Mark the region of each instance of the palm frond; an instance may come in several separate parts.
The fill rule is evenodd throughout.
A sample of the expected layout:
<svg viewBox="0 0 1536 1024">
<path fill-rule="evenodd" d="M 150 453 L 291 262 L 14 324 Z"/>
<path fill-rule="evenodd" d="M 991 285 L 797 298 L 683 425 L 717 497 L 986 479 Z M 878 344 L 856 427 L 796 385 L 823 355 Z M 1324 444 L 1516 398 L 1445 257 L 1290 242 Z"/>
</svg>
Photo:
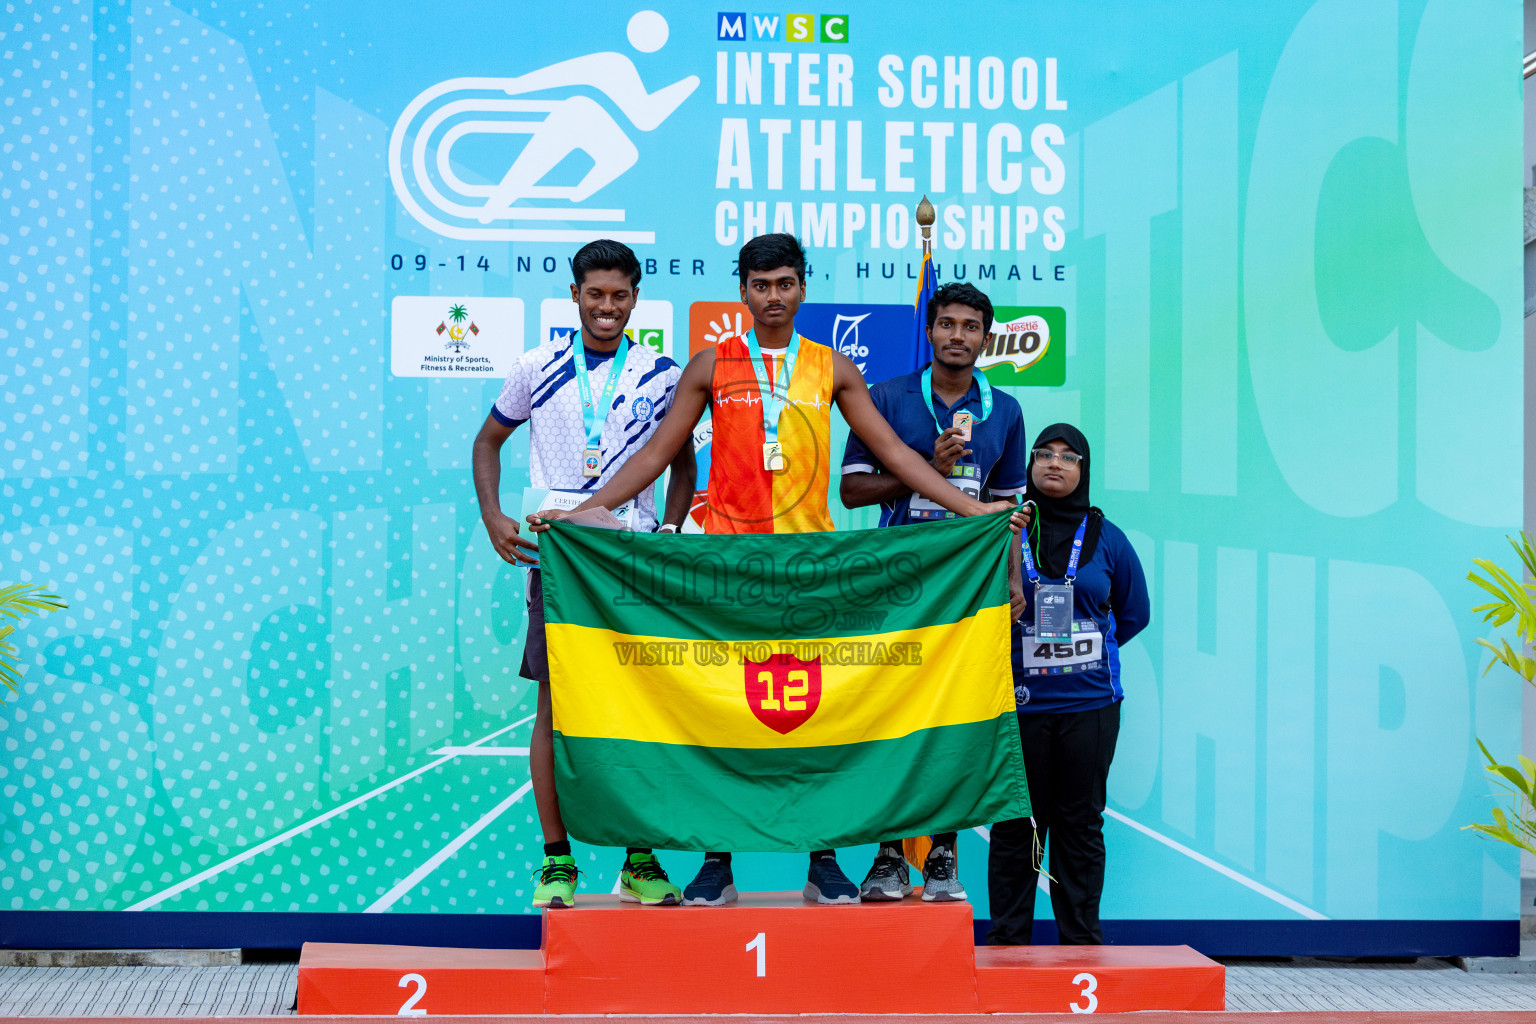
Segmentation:
<svg viewBox="0 0 1536 1024">
<path fill-rule="evenodd" d="M 19 620 L 26 615 L 38 615 L 45 614 L 49 611 L 67 608 L 67 603 L 41 585 L 31 584 L 14 584 L 6 587 L 0 587 L 0 614 L 13 620 Z"/>
<path fill-rule="evenodd" d="M 23 583 L 0 587 L 0 616 L 11 621 L 0 621 L 0 682 L 14 693 L 18 692 L 22 676 L 19 663 L 20 650 L 8 639 L 15 631 L 22 617 L 40 615 L 69 607 L 62 598 L 40 585 Z"/>
<path fill-rule="evenodd" d="M 1493 654 L 1484 671 L 1485 676 L 1495 664 L 1502 664 L 1530 683 L 1536 683 L 1536 658 L 1526 653 L 1536 641 L 1536 573 L 1536 549 L 1529 534 L 1521 533 L 1519 540 L 1507 537 L 1523 568 L 1522 579 L 1488 559 L 1473 559 L 1477 570 L 1468 574 L 1467 579 L 1494 599 L 1471 609 L 1496 630 L 1512 623 L 1520 643 L 1517 649 L 1506 637 L 1480 638 L 1476 642 Z M 1516 765 L 1501 764 L 1479 738 L 1478 746 L 1487 763 L 1483 766 L 1499 789 L 1506 791 L 1508 804 L 1491 809 L 1492 823 L 1482 822 L 1462 826 L 1486 838 L 1496 840 L 1536 854 L 1536 761 L 1519 754 Z"/>
</svg>

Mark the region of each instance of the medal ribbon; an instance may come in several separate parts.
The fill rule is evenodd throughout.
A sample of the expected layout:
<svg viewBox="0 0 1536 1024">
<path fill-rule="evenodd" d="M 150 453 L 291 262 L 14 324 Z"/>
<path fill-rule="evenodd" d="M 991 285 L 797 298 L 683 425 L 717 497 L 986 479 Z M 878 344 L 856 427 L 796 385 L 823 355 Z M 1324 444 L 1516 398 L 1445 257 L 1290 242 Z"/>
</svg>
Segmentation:
<svg viewBox="0 0 1536 1024">
<path fill-rule="evenodd" d="M 1085 516 L 1074 536 L 1072 549 L 1064 581 L 1070 585 L 1075 580 L 1089 517 Z M 1022 537 L 1022 549 L 1021 553 L 1022 563 L 1030 581 L 1038 586 L 1041 578 L 1037 570 L 1028 536 Z"/>
<path fill-rule="evenodd" d="M 973 378 L 979 386 L 982 411 L 976 422 L 981 422 L 987 419 L 992 410 L 993 400 L 992 392 L 989 382 L 983 373 L 973 371 Z M 946 428 L 939 422 L 937 415 L 933 410 L 933 396 L 931 388 L 932 368 L 931 364 L 924 369 L 921 380 L 922 393 L 925 397 L 926 405 L 941 436 Z"/>
<path fill-rule="evenodd" d="M 778 438 L 779 420 L 786 401 L 801 339 L 797 332 L 784 352 L 784 360 L 780 371 L 771 385 L 768 379 L 761 348 L 755 336 L 755 331 L 749 331 L 746 337 L 751 362 L 756 376 L 762 407 L 765 441 L 776 442 Z"/>
<path fill-rule="evenodd" d="M 622 373 L 631 344 L 627 338 L 622 338 L 604 387 L 598 406 L 594 407 L 586 363 L 584 346 L 579 329 L 572 336 L 573 358 L 578 389 L 583 404 L 582 413 L 587 436 L 586 447 L 600 449 L 602 429 L 609 411 L 619 378 Z M 597 407 L 604 410 L 602 417 L 597 415 Z"/>
</svg>

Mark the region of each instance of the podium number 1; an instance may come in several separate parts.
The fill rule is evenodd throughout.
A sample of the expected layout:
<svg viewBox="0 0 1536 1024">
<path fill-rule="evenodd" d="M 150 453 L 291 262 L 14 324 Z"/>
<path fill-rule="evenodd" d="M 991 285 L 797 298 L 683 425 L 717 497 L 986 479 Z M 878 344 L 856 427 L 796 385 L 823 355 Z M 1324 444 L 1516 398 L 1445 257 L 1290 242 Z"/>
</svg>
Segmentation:
<svg viewBox="0 0 1536 1024">
<path fill-rule="evenodd" d="M 751 951 L 756 950 L 756 976 L 760 978 L 766 976 L 766 936 L 765 932 L 759 932 L 753 940 L 746 944 L 745 951 Z"/>
<path fill-rule="evenodd" d="M 397 987 L 404 988 L 412 985 L 416 986 L 413 992 L 404 1004 L 399 1008 L 398 1015 L 403 1016 L 426 1016 L 428 1011 L 424 1008 L 416 1008 L 416 1004 L 421 1000 L 427 989 L 426 979 L 422 975 L 415 973 L 409 973 L 400 978 Z"/>
</svg>

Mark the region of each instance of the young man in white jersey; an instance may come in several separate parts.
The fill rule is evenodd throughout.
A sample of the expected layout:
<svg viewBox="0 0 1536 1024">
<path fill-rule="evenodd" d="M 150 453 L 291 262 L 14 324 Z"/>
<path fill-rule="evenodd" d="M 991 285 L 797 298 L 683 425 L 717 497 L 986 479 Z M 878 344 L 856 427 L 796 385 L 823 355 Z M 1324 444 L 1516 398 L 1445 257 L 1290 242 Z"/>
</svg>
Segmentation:
<svg viewBox="0 0 1536 1024">
<path fill-rule="evenodd" d="M 473 469 L 483 523 L 496 552 L 509 563 L 528 565 L 528 626 L 521 675 L 539 683 L 537 710 L 530 750 L 530 772 L 546 850 L 532 904 L 537 907 L 570 907 L 575 901 L 576 866 L 560 813 L 554 780 L 550 675 L 545 644 L 542 587 L 535 543 L 520 532 L 517 517 L 536 511 L 577 506 L 602 485 L 648 440 L 671 406 L 681 369 L 673 360 L 629 341 L 623 332 L 638 299 L 641 264 L 627 245 L 600 239 L 581 248 L 573 259 L 572 298 L 579 310 L 580 331 L 546 340 L 518 358 L 474 443 Z M 668 879 L 650 848 L 630 847 L 619 879 L 621 899 L 646 905 L 676 905 L 682 893 Z M 530 488 L 511 516 L 502 508 L 499 495 L 501 446 L 522 423 L 530 423 Z M 686 515 L 694 487 L 695 467 L 691 446 L 683 446 L 673 460 L 661 530 L 677 530 Z M 634 530 L 655 531 L 658 520 L 649 488 L 616 512 Z"/>
</svg>

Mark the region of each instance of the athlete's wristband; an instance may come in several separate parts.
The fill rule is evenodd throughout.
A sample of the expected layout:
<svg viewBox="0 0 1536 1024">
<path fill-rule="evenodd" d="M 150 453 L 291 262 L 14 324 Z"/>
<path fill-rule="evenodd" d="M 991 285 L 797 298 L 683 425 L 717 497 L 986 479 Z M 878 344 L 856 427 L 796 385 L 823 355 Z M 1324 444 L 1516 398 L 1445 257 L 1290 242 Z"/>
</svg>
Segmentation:
<svg viewBox="0 0 1536 1024">
<path fill-rule="evenodd" d="M 668 523 L 660 525 L 658 532 L 667 533 L 674 533 L 678 532 L 678 527 L 673 524 Z"/>
</svg>

